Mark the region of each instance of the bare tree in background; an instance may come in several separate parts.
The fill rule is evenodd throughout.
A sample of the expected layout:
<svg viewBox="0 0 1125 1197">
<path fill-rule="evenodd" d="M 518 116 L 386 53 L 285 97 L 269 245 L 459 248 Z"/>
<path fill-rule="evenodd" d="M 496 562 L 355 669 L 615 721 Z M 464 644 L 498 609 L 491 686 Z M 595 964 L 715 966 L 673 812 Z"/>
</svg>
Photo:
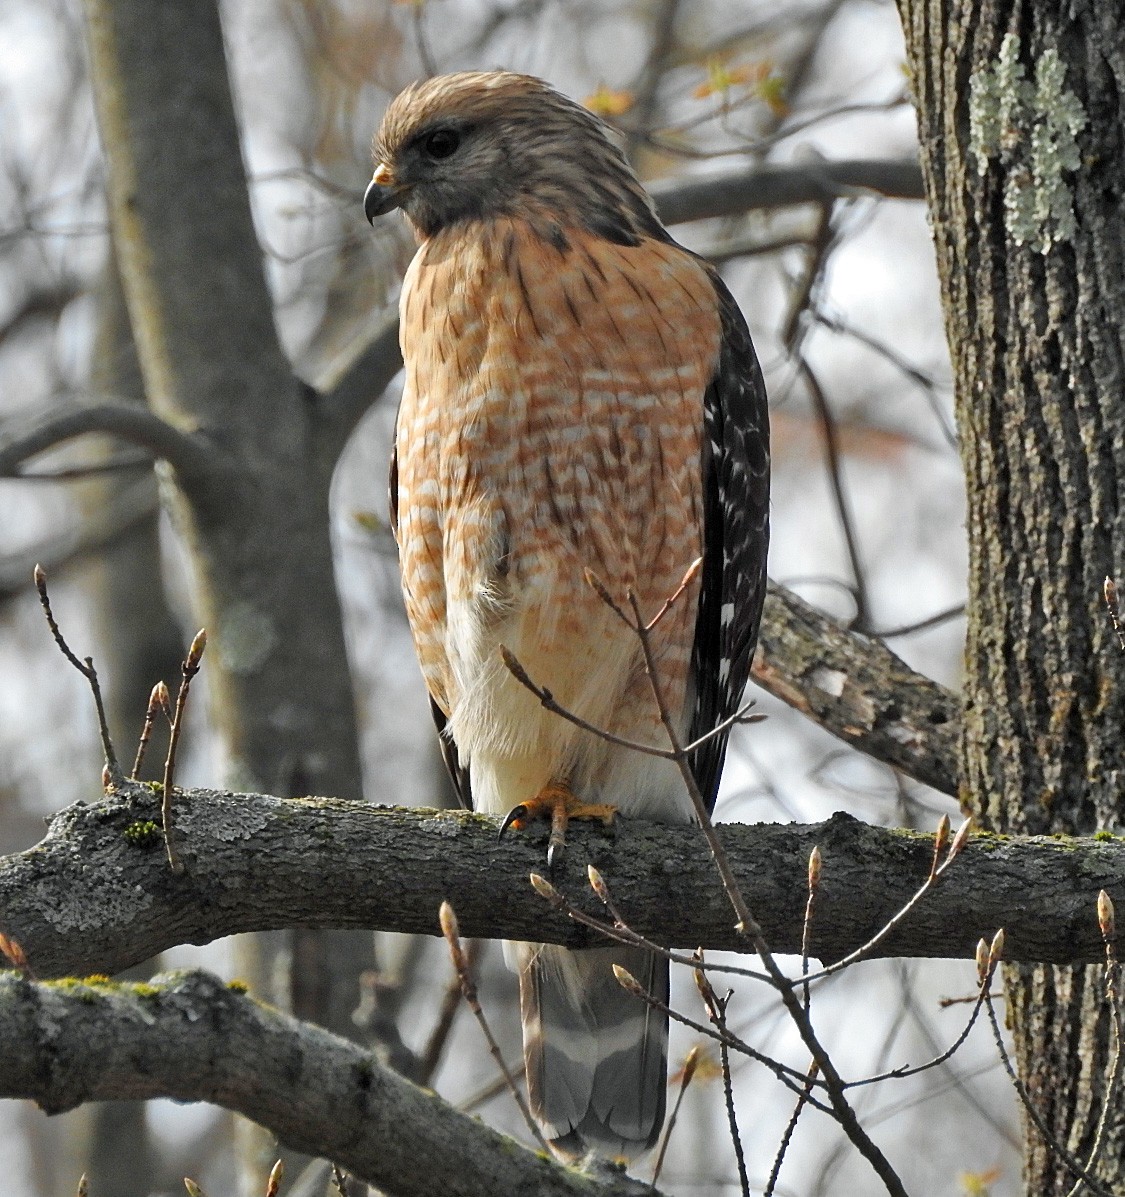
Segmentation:
<svg viewBox="0 0 1125 1197">
<path fill-rule="evenodd" d="M 1093 897 L 1125 892 L 1116 853 L 1123 658 L 1101 606 L 1102 582 L 1121 562 L 1122 201 L 1124 57 L 1108 0 L 967 7 L 950 15 L 900 0 L 923 162 L 851 152 L 792 160 L 793 140 L 830 126 L 848 148 L 848 118 L 910 120 L 906 81 L 858 99 L 818 92 L 826 51 L 875 26 L 842 1 L 733 20 L 703 4 L 516 6 L 291 4 L 271 41 L 248 8 L 217 9 L 209 0 L 154 7 L 125 0 L 86 0 L 84 18 L 104 159 L 114 263 L 98 290 L 94 370 L 64 369 L 40 408 L 5 397 L 0 473 L 82 475 L 78 533 L 63 536 L 57 499 L 29 515 L 28 481 L 4 484 L 36 537 L 6 544 L 0 565 L 14 638 L 53 650 L 22 587 L 39 557 L 53 579 L 93 555 L 118 750 L 129 753 L 149 684 L 177 672 L 159 571 L 152 459 L 187 570 L 172 564 L 171 605 L 191 629 L 207 624 L 210 710 L 233 789 L 360 798 L 361 754 L 338 584 L 352 618 L 353 670 L 380 653 L 406 675 L 388 541 L 378 515 L 345 510 L 377 505 L 392 401 L 352 436 L 399 368 L 390 293 L 409 248 L 362 229 L 363 148 L 386 96 L 421 71 L 497 63 L 553 75 L 550 39 L 574 49 L 557 80 L 617 124 L 678 236 L 729 268 L 769 370 L 781 454 L 774 572 L 793 580 L 799 538 L 829 541 L 822 575 L 802 582 L 844 625 L 775 588 L 755 672 L 761 685 L 859 751 L 842 755 L 811 732 L 790 733 L 826 791 L 859 785 L 855 803 L 873 820 L 932 829 L 953 796 L 996 831 L 1103 836 L 1063 852 L 1050 843 L 972 842 L 939 883 L 872 951 L 902 959 L 878 979 L 853 969 L 812 997 L 813 1021 L 854 1075 L 895 1068 L 901 1023 L 935 1034 L 906 983 L 909 956 L 971 956 L 977 936 L 1006 927 L 1007 996 L 1027 1114 L 1025 1192 L 1122 1192 L 1118 1001 L 1106 1001 L 1103 942 Z M 427 1083 L 474 1027 L 451 1029 L 457 984 L 444 995 L 423 940 L 383 938 L 377 973 L 369 936 L 317 926 L 436 932 L 439 897 L 452 898 L 466 934 L 566 940 L 579 932 L 526 887 L 534 845 L 490 849 L 487 828 L 405 814 L 386 834 L 347 809 L 178 795 L 188 879 L 174 879 L 156 854 L 121 855 L 124 829 L 143 847 L 141 796 L 60 819 L 46 847 L 0 866 L 0 927 L 37 976 L 123 969 L 177 943 L 255 927 L 270 934 L 242 950 L 237 973 L 307 1017 L 379 1048 L 399 1071 Z M 365 1051 L 268 1012 L 205 977 L 141 987 L 47 986 L 16 977 L 0 991 L 3 1091 L 58 1109 L 95 1097 L 206 1099 L 250 1115 L 298 1150 L 345 1161 L 389 1192 L 488 1192 L 519 1181 L 566 1193 L 582 1183 L 544 1162 L 508 1157 L 500 1139 L 365 1062 Z M 957 637 L 940 558 L 905 582 L 871 564 L 903 529 L 875 521 L 872 508 L 902 505 L 916 467 L 956 486 L 940 359 L 921 363 L 832 301 L 834 282 L 869 223 L 894 219 L 892 199 L 920 199 L 923 174 L 932 214 L 969 502 L 968 642 L 963 700 L 909 669 L 878 642 L 880 632 L 930 666 L 924 636 Z M 738 882 L 774 950 L 837 959 L 883 925 L 927 877 L 929 845 L 836 822 L 784 840 L 731 833 Z M 758 1120 L 770 1155 L 734 1168 L 718 1082 L 690 1150 L 674 1137 L 661 1183 L 668 1191 L 761 1191 L 801 1174 L 809 1191 L 1016 1192 L 1001 1113 L 941 1055 L 957 1031 L 932 1044 L 931 1097 L 950 1084 L 983 1139 L 961 1182 L 886 1142 L 891 1171 L 876 1181 L 851 1132 L 809 1165 L 772 1156 L 802 1101 L 755 1096 L 736 1064 L 725 1071 L 744 1126 Z M 658 941 L 732 949 L 731 915 L 700 845 L 631 845 L 635 858 L 582 836 L 632 927 Z M 13 169 L 7 201 L 22 217 L 0 241 L 10 278 L 35 280 L 5 308 L 0 372 L 14 394 L 29 346 L 95 286 L 96 254 L 51 260 L 51 182 Z M 443 804 L 433 769 L 391 772 L 396 743 L 426 718 L 416 697 L 387 683 L 360 711 L 371 799 Z M 808 817 L 810 783 L 794 785 L 755 730 L 736 759 L 728 811 Z M 88 1148 L 95 1197 L 154 1189 L 134 1109 Z M 738 980 L 729 1038 L 807 1066 L 800 1041 L 785 1044 L 774 999 L 746 1003 Z M 49 165 L 74 195 L 99 195 L 73 58 L 72 120 Z M 243 164 L 282 128 L 303 153 L 255 182 L 256 234 Z M 307 103 L 264 118 L 262 80 L 270 70 L 298 73 Z M 856 1028 L 878 1003 L 900 1010 L 862 1065 L 854 1063 Z M 603 919 L 575 864 L 555 880 L 566 901 Z M 113 438 L 101 454 L 37 455 L 90 432 Z M 887 1109 L 860 1104 L 883 1087 L 843 1090 L 870 1135 Z M 510 980 L 479 965 L 485 1012 L 500 1008 Z M 807 919 L 806 860 L 816 842 L 827 863 Z M 662 895 L 644 890 L 645 862 L 676 861 Z M 0 778 L 6 807 L 33 785 L 31 766 Z M 123 912 L 98 894 L 143 892 L 146 908 Z M 90 920 L 45 918 L 70 893 Z M 61 1166 L 43 1196 L 75 1191 Z M 78 594 L 52 585 L 60 619 Z M 46 1024 L 59 1028 L 47 1068 L 41 1038 Z M 819 495 L 810 485 L 809 455 L 823 462 Z M 56 656 L 36 668 L 46 680 L 66 668 Z M 261 1193 L 268 1162 L 245 1166 Z"/>
</svg>

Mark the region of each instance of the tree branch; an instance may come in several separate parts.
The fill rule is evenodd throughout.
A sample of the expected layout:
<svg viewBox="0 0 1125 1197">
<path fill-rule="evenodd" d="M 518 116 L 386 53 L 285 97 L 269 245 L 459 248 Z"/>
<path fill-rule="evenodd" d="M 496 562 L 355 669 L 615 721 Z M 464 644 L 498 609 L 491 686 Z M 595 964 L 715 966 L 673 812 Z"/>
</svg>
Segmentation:
<svg viewBox="0 0 1125 1197">
<path fill-rule="evenodd" d="M 203 972 L 177 972 L 135 985 L 100 981 L 35 984 L 15 973 L 0 974 L 0 1096 L 33 1099 L 51 1114 L 91 1101 L 169 1097 L 181 1101 L 209 1101 L 240 1113 L 272 1131 L 287 1147 L 332 1159 L 366 1181 L 400 1197 L 427 1197 L 436 1191 L 451 1197 L 474 1197 L 482 1193 L 533 1193 L 556 1197 L 614 1197 L 652 1191 L 629 1179 L 602 1185 L 518 1144 L 380 1065 L 370 1053 L 342 1039 L 260 1003 Z"/>
<path fill-rule="evenodd" d="M 590 946 L 601 936 L 554 910 L 532 890 L 527 876 L 544 868 L 545 839 L 531 832 L 496 842 L 497 820 L 465 812 L 376 807 L 330 799 L 291 799 L 203 790 L 177 792 L 172 812 L 186 873 L 178 878 L 166 867 L 158 825 L 160 800 L 145 787 L 128 784 L 124 794 L 62 811 L 39 846 L 0 861 L 0 929 L 20 943 L 37 976 L 120 970 L 180 942 L 202 943 L 237 932 L 288 927 L 381 929 L 437 935 L 439 904 L 453 902 L 463 935 Z M 881 956 L 973 958 L 976 941 L 1006 928 L 1006 960 L 1072 963 L 1105 958 L 1095 910 L 1097 891 L 1125 891 L 1125 842 L 1119 839 L 1020 839 L 978 834 L 936 889 L 877 949 Z M 765 937 L 776 952 L 801 952 L 808 854 L 819 844 L 823 862 L 811 951 L 820 960 L 835 960 L 863 943 L 906 903 L 931 870 L 933 836 L 876 828 L 840 814 L 819 825 L 722 826 L 718 829 L 746 901 L 759 915 Z M 614 831 L 573 823 L 555 885 L 577 907 L 600 920 L 606 913 L 589 888 L 585 865 L 595 863 L 632 928 L 662 944 L 737 950 L 745 947 L 699 830 L 619 818 Z"/>
<path fill-rule="evenodd" d="M 713 217 L 729 217 L 749 211 L 802 204 L 822 203 L 869 194 L 908 200 L 923 200 L 925 196 L 920 166 L 916 161 L 865 159 L 814 162 L 797 166 L 753 165 L 713 175 L 650 185 L 661 220 L 668 226 Z"/>
<path fill-rule="evenodd" d="M 314 424 L 316 460 L 321 469 L 330 475 L 347 440 L 361 419 L 387 388 L 403 365 L 399 346 L 397 310 L 392 310 L 358 356 L 348 364 L 340 375 L 324 384 L 315 409 L 319 418 Z"/>
<path fill-rule="evenodd" d="M 850 632 L 783 587 L 770 582 L 752 677 L 758 684 L 852 746 L 945 793 L 956 796 L 960 709 L 957 695 L 908 667 L 882 643 Z"/>
<path fill-rule="evenodd" d="M 98 402 L 51 408 L 38 414 L 19 430 L 6 425 L 0 432 L 0 476 L 18 477 L 20 467 L 27 459 L 77 437 L 94 433 L 107 434 L 149 450 L 156 457 L 168 461 L 188 486 L 192 480 L 215 475 L 217 453 L 211 448 L 181 432 L 143 405 L 120 402 Z"/>
</svg>

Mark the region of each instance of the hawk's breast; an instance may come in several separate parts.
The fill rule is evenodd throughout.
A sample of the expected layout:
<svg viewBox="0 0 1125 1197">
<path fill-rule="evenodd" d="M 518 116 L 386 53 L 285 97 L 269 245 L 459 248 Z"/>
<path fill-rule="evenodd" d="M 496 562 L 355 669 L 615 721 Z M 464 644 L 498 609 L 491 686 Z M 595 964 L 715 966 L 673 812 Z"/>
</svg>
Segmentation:
<svg viewBox="0 0 1125 1197">
<path fill-rule="evenodd" d="M 514 219 L 451 228 L 423 245 L 408 273 L 402 300 L 402 338 L 407 377 L 397 430 L 399 539 L 408 613 L 427 683 L 446 714 L 462 756 L 542 759 L 551 770 L 585 770 L 595 784 L 604 748 L 542 709 L 504 670 L 497 648 L 504 643 L 561 703 L 593 722 L 651 740 L 658 732 L 635 638 L 586 583 L 585 571 L 594 572 L 620 604 L 632 590 L 646 618 L 654 616 L 702 551 L 701 446 L 704 390 L 716 371 L 720 332 L 715 290 L 703 266 L 676 245 L 650 240 L 629 248 L 570 229 L 562 251 Z M 662 684 L 675 711 L 685 706 L 697 594 L 694 582 L 654 631 Z"/>
</svg>

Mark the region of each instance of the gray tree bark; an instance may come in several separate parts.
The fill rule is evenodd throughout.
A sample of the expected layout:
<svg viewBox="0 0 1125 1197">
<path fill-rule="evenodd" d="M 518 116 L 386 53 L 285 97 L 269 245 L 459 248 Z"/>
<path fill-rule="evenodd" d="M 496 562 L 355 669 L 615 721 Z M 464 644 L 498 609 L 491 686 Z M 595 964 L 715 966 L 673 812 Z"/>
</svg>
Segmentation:
<svg viewBox="0 0 1125 1197">
<path fill-rule="evenodd" d="M 554 942 L 577 948 L 603 941 L 601 935 L 551 907 L 529 884 L 529 873 L 545 874 L 546 829 L 496 841 L 498 821 L 478 814 L 196 790 L 176 795 L 175 824 L 187 872 L 178 879 L 167 869 L 157 824 L 159 801 L 145 786 L 60 813 L 40 846 L 0 861 L 0 901 L 4 932 L 20 943 L 36 976 L 115 971 L 176 943 L 201 942 L 237 932 L 285 927 L 360 927 L 435 935 L 441 901 L 453 903 L 465 936 Z M 1005 928 L 1007 959 L 1061 963 L 1097 960 L 1104 950 L 1096 918 L 1096 893 L 1125 889 L 1125 841 L 1112 835 L 1079 840 L 981 835 L 972 837 L 947 874 L 869 956 L 972 958 L 978 940 Z M 930 874 L 933 835 L 877 828 L 840 813 L 822 825 L 721 825 L 719 832 L 744 897 L 775 952 L 800 952 L 811 849 L 818 845 L 824 862 L 810 947 L 816 958 L 833 961 L 861 946 L 907 903 Z M 612 830 L 576 824 L 553 880 L 557 890 L 585 914 L 606 921 L 606 912 L 589 887 L 587 864 L 597 866 L 630 927 L 664 945 L 748 950 L 701 831 L 620 818 Z"/>
<path fill-rule="evenodd" d="M 1110 0 L 1023 0 L 947 5 L 925 0 L 899 0 L 916 92 L 922 149 L 954 374 L 968 493 L 969 611 L 962 744 L 962 800 L 995 829 L 1019 833 L 1086 834 L 1123 823 L 1125 664 L 1101 605 L 1102 583 L 1125 561 L 1125 411 L 1120 400 L 1125 361 L 1125 57 L 1118 5 Z M 1006 993 L 1021 1075 L 1054 1137 L 1082 1161 L 1089 1157 L 1103 1103 L 1109 1022 L 1100 970 L 1027 967 L 1008 971 Z M 1074 1177 L 1029 1125 L 1025 1163 L 1026 1192 L 1039 1197 L 1070 1192 Z M 1117 1097 L 1092 1171 L 1117 1192 L 1125 1182 L 1125 1108 Z"/>
<path fill-rule="evenodd" d="M 310 791 L 362 796 L 356 722 L 329 536 L 328 500 L 333 462 L 318 454 L 313 427 L 317 412 L 281 350 L 252 219 L 217 5 L 211 0 L 153 6 L 130 0 L 86 0 L 93 88 L 107 166 L 110 215 L 125 297 L 149 405 L 199 450 L 164 473 L 168 500 L 193 565 L 199 622 L 207 627 L 213 710 L 228 756 L 228 777 L 238 784 L 288 795 Z M 359 974 L 374 963 L 369 935 L 309 939 L 299 932 L 239 946 L 240 969 L 260 990 L 345 1034 L 357 1032 L 349 1016 L 359 1003 Z M 290 953 L 289 984 L 277 989 L 277 953 Z"/>
</svg>

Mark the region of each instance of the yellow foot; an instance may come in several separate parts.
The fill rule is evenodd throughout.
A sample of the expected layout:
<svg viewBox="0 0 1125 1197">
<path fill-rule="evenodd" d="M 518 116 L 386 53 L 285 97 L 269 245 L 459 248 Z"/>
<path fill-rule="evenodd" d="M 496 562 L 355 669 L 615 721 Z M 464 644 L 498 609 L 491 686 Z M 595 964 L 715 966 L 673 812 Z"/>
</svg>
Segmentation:
<svg viewBox="0 0 1125 1197">
<path fill-rule="evenodd" d="M 547 855 L 548 866 L 553 868 L 560 858 L 565 846 L 566 831 L 570 818 L 599 819 L 606 826 L 612 825 L 617 808 L 606 804 L 591 804 L 579 799 L 565 783 L 550 783 L 528 802 L 517 804 L 506 816 L 498 833 L 501 838 L 510 828 L 521 829 L 534 819 L 550 818 L 551 826 Z"/>
</svg>

